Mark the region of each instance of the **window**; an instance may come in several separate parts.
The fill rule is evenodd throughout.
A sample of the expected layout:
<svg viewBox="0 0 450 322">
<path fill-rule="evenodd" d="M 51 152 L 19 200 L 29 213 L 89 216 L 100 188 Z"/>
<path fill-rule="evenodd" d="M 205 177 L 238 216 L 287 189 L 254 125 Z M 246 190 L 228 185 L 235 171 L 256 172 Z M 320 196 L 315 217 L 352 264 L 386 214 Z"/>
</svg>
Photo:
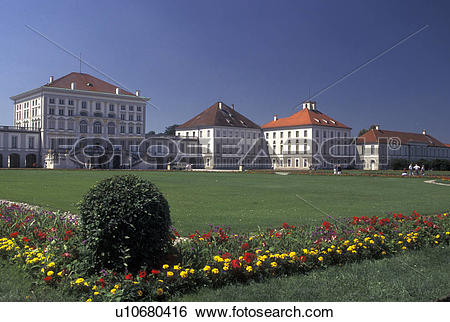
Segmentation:
<svg viewBox="0 0 450 322">
<path fill-rule="evenodd" d="M 49 119 L 48 126 L 49 129 L 54 129 L 55 127 L 55 120 L 53 119 Z"/>
<path fill-rule="evenodd" d="M 141 130 L 140 126 L 137 126 L 136 128 L 136 132 L 137 134 L 141 134 Z"/>
<path fill-rule="evenodd" d="M 114 111 L 114 104 L 110 104 L 109 107 L 109 111 Z"/>
<path fill-rule="evenodd" d="M 199 132 L 199 137 L 202 138 L 202 135 L 203 133 L 201 129 Z"/>
<path fill-rule="evenodd" d="M 65 101 L 64 99 L 59 99 L 59 103 L 60 105 L 64 105 Z"/>
<path fill-rule="evenodd" d="M 371 155 L 374 155 L 375 153 L 375 146 L 373 145 L 371 145 Z"/>
<path fill-rule="evenodd" d="M 134 111 L 134 106 L 130 105 L 129 107 L 129 111 Z"/>
<path fill-rule="evenodd" d="M 73 116 L 74 114 L 74 110 L 70 109 L 69 111 L 68 109 L 68 116 Z"/>
<path fill-rule="evenodd" d="M 54 115 L 55 113 L 55 109 L 53 108 L 49 108 L 49 115 Z"/>
<path fill-rule="evenodd" d="M 127 116 L 125 114 L 121 114 L 121 120 L 125 120 L 125 116 Z"/>
<path fill-rule="evenodd" d="M 295 167 L 297 167 L 298 169 L 299 165 L 299 159 L 295 159 Z"/>
<path fill-rule="evenodd" d="M 99 121 L 95 121 L 93 125 L 93 132 L 96 134 L 101 134 L 102 132 L 102 126 L 100 122 Z"/>
<path fill-rule="evenodd" d="M 88 126 L 87 121 L 83 120 L 81 121 L 80 122 L 80 133 L 87 133 L 88 131 Z"/>
<path fill-rule="evenodd" d="M 280 132 L 280 138 L 283 138 L 283 132 Z"/>
<path fill-rule="evenodd" d="M 64 115 L 64 109 L 59 109 L 59 115 Z"/>
<path fill-rule="evenodd" d="M 273 132 L 273 139 L 277 138 L 276 137 L 276 132 Z"/>
<path fill-rule="evenodd" d="M 96 101 L 95 107 L 96 105 L 96 110 L 100 110 L 101 108 L 101 103 L 97 102 Z"/>
<path fill-rule="evenodd" d="M 115 133 L 115 124 L 113 122 L 109 122 L 111 123 L 108 123 L 108 134 L 110 135 L 114 135 Z"/>
<path fill-rule="evenodd" d="M 210 130 L 207 130 L 207 137 L 210 137 Z"/>
<path fill-rule="evenodd" d="M 65 123 L 64 119 L 59 119 L 58 122 L 58 129 L 64 129 L 64 123 Z"/>
<path fill-rule="evenodd" d="M 141 121 L 141 116 L 139 113 L 137 116 L 136 114 L 136 119 L 137 121 Z"/>
<path fill-rule="evenodd" d="M 134 116 L 135 115 L 131 114 L 129 116 L 129 121 L 133 121 L 134 120 Z"/>
<path fill-rule="evenodd" d="M 126 110 L 126 109 L 125 105 L 121 105 L 121 110 Z"/>
<path fill-rule="evenodd" d="M 74 128 L 74 121 L 72 120 L 68 120 L 67 125 L 67 129 L 69 130 L 73 130 Z"/>
<path fill-rule="evenodd" d="M 299 137 L 299 131 L 296 131 L 296 137 Z"/>
<path fill-rule="evenodd" d="M 87 111 L 81 111 L 80 114 L 82 116 L 87 116 L 88 115 Z"/>
<path fill-rule="evenodd" d="M 73 106 L 74 105 L 74 101 L 73 100 L 69 100 L 68 102 L 68 106 L 69 105 Z"/>
<path fill-rule="evenodd" d="M 129 132 L 128 130 L 129 133 L 133 133 L 133 126 L 129 126 Z"/>
<path fill-rule="evenodd" d="M 292 137 L 291 136 L 291 131 L 288 131 L 288 138 Z"/>
<path fill-rule="evenodd" d="M 18 142 L 18 136 L 12 136 L 11 144 L 11 148 L 15 149 L 15 148 L 19 147 L 17 146 Z"/>
<path fill-rule="evenodd" d="M 55 104 L 55 99 L 54 98 L 50 98 L 49 100 L 49 104 Z"/>
<path fill-rule="evenodd" d="M 125 132 L 125 127 L 126 126 L 122 125 L 120 127 L 120 133 L 124 134 Z"/>
<path fill-rule="evenodd" d="M 141 110 L 142 112 L 142 107 L 141 106 L 137 106 L 136 109 L 136 110 L 140 112 Z"/>
<path fill-rule="evenodd" d="M 269 138 L 269 133 L 267 131 L 266 136 L 267 141 Z"/>
<path fill-rule="evenodd" d="M 87 108 L 87 102 L 86 101 L 82 101 L 82 105 L 81 103 L 82 107 L 81 105 L 82 108 Z"/>
</svg>

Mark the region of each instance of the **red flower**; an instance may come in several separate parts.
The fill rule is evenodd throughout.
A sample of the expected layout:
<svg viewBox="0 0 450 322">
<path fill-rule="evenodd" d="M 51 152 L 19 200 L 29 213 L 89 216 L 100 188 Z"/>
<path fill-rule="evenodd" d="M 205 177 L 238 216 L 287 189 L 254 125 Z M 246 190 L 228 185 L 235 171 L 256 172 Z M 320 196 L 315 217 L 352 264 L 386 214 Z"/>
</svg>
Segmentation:
<svg viewBox="0 0 450 322">
<path fill-rule="evenodd" d="M 304 256 L 300 256 L 299 259 L 303 264 L 306 260 L 306 257 Z"/>
<path fill-rule="evenodd" d="M 125 278 L 127 280 L 131 280 L 132 278 L 132 273 L 131 275 L 130 273 L 126 275 Z"/>
<path fill-rule="evenodd" d="M 244 260 L 248 263 L 250 263 L 256 259 L 256 255 L 255 254 L 246 252 L 244 255 Z"/>
<path fill-rule="evenodd" d="M 145 278 L 147 275 L 146 271 L 140 271 L 139 274 L 140 279 L 141 278 Z"/>
<path fill-rule="evenodd" d="M 222 254 L 221 258 L 222 256 L 222 260 L 223 259 L 231 258 L 232 256 L 230 253 L 226 252 L 223 254 Z"/>
<path fill-rule="evenodd" d="M 284 229 L 288 229 L 289 228 L 289 224 L 287 223 L 283 223 L 282 225 Z"/>
<path fill-rule="evenodd" d="M 241 266 L 241 264 L 239 260 L 235 259 L 236 260 L 232 260 L 232 267 L 235 268 L 240 268 Z"/>
<path fill-rule="evenodd" d="M 29 238 L 25 237 L 22 238 L 23 242 L 27 243 L 31 240 Z"/>
<path fill-rule="evenodd" d="M 249 244 L 248 243 L 244 243 L 243 245 L 242 243 L 241 249 L 244 250 L 248 250 L 249 248 Z"/>
<path fill-rule="evenodd" d="M 18 232 L 17 231 L 15 232 L 10 234 L 10 237 L 13 238 L 17 237 L 18 236 Z"/>
<path fill-rule="evenodd" d="M 152 269 L 152 274 L 156 275 L 160 273 L 160 271 L 155 269 Z"/>
<path fill-rule="evenodd" d="M 50 276 L 46 276 L 44 279 L 45 282 L 47 282 L 51 281 L 52 277 Z"/>
</svg>

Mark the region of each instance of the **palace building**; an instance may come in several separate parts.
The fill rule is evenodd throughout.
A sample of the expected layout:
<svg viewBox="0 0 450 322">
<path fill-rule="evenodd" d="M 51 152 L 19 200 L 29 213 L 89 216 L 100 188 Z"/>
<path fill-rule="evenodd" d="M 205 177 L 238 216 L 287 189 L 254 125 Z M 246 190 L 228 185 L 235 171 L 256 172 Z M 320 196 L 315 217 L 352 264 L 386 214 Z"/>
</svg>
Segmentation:
<svg viewBox="0 0 450 322">
<path fill-rule="evenodd" d="M 103 145 L 105 142 L 114 147 L 114 158 L 108 164 L 102 163 L 101 167 L 114 167 L 125 164 L 129 167 L 133 166 L 133 150 L 139 145 L 145 134 L 146 102 L 150 99 L 140 96 L 138 89 L 134 94 L 86 73 L 78 73 L 74 72 L 57 79 L 50 75 L 49 82 L 41 86 L 11 97 L 14 102 L 14 124 L 16 128 L 27 129 L 40 132 L 40 137 L 42 154 L 38 158 L 37 163 L 44 166 L 53 167 L 87 167 L 92 160 L 81 160 L 68 157 L 69 150 L 79 139 L 88 138 L 95 144 Z"/>
<path fill-rule="evenodd" d="M 316 107 L 316 102 L 310 101 L 302 103 L 302 109 L 290 116 L 283 118 L 279 118 L 275 114 L 272 121 L 265 124 L 262 127 L 273 167 L 275 169 L 308 169 L 312 167 L 328 168 L 338 164 L 349 164 L 354 153 L 354 147 L 351 142 L 347 142 L 351 136 L 351 128 L 321 112 Z"/>
<path fill-rule="evenodd" d="M 450 159 L 450 150 L 449 146 L 441 142 L 429 134 L 424 130 L 420 133 L 415 133 L 386 130 L 381 129 L 379 125 L 372 129 L 357 138 L 357 151 L 360 159 L 359 163 L 364 170 L 372 170 L 389 169 L 392 159 L 404 159 L 412 162 L 420 160 L 445 159 Z"/>
<path fill-rule="evenodd" d="M 234 105 L 231 107 L 219 101 L 212 105 L 208 108 L 188 121 L 176 128 L 176 137 L 196 138 L 200 147 L 202 161 L 204 169 L 228 169 L 249 168 L 266 168 L 268 163 L 266 146 L 262 134 L 260 126 L 256 124 L 235 110 Z"/>
</svg>

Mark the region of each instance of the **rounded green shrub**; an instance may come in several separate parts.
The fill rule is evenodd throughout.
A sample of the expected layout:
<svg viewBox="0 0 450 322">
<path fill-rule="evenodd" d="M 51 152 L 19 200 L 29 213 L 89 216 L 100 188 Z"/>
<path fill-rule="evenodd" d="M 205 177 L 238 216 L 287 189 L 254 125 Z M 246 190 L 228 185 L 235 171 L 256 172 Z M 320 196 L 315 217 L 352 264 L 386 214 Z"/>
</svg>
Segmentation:
<svg viewBox="0 0 450 322">
<path fill-rule="evenodd" d="M 171 238 L 170 224 L 171 225 L 169 206 L 165 198 L 155 185 L 149 181 L 133 175 L 122 175 L 108 178 L 101 181 L 92 187 L 84 196 L 79 204 L 80 226 L 81 235 L 87 255 L 85 259 L 93 269 L 112 269 L 118 271 L 125 271 L 136 272 L 141 266 L 154 267 L 160 264 L 165 253 L 170 244 Z"/>
</svg>

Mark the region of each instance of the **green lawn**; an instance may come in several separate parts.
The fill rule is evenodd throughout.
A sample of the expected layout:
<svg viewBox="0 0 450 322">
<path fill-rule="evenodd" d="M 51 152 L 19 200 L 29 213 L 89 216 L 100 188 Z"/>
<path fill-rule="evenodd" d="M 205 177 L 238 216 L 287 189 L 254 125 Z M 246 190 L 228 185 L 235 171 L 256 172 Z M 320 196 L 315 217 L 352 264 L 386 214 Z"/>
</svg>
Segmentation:
<svg viewBox="0 0 450 322">
<path fill-rule="evenodd" d="M 229 301 L 237 302 L 258 301 L 320 302 L 325 301 L 333 302 L 350 301 L 433 301 L 450 296 L 450 281 L 449 277 L 450 265 L 450 246 L 437 248 L 427 248 L 416 251 L 409 251 L 403 254 L 380 260 L 374 260 L 340 266 L 333 266 L 323 270 L 313 271 L 306 275 L 299 275 L 267 280 L 262 283 L 251 283 L 247 285 L 231 285 L 218 289 L 204 289 L 194 294 L 189 294 L 171 299 L 175 301 L 205 302 L 210 301 L 224 302 Z"/>
<path fill-rule="evenodd" d="M 203 230 L 208 229 L 208 224 L 219 225 L 230 225 L 234 231 L 246 231 L 280 224 L 284 222 L 295 224 L 316 222 L 325 218 L 328 214 L 333 217 L 366 216 L 383 216 L 390 212 L 401 212 L 407 215 L 413 210 L 426 214 L 450 210 L 450 187 L 422 183 L 424 178 L 392 178 L 388 177 L 284 175 L 257 173 L 228 173 L 131 171 L 150 180 L 159 187 L 169 201 L 172 219 L 177 229 L 186 233 L 196 229 Z M 17 201 L 22 201 L 52 209 L 58 209 L 76 212 L 76 204 L 92 184 L 108 176 L 126 173 L 126 171 L 48 170 L 0 170 L 0 198 Z"/>
</svg>

